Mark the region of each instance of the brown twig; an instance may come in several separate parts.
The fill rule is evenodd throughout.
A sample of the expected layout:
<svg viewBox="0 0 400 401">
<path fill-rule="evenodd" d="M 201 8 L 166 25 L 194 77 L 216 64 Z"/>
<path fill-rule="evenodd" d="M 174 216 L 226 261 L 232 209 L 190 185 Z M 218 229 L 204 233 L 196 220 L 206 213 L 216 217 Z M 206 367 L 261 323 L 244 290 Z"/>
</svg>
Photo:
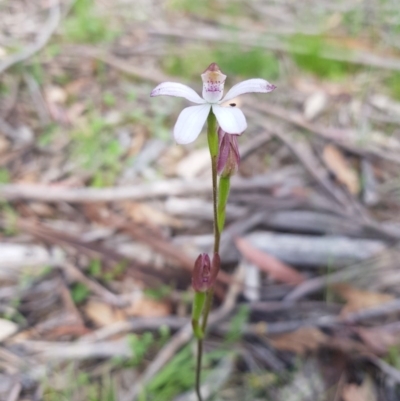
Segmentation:
<svg viewBox="0 0 400 401">
<path fill-rule="evenodd" d="M 90 279 L 83 274 L 77 267 L 70 263 L 66 263 L 63 265 L 63 269 L 70 274 L 72 278 L 88 287 L 93 293 L 97 295 L 101 298 L 106 302 L 112 305 L 119 306 L 124 306 L 126 303 L 122 298 L 108 290 L 98 283 Z"/>
<path fill-rule="evenodd" d="M 84 326 L 84 321 L 79 311 L 79 310 L 73 300 L 70 292 L 66 285 L 63 283 L 61 286 L 61 292 L 60 296 L 63 302 L 65 308 L 75 318 L 77 322 L 80 326 Z"/>
<path fill-rule="evenodd" d="M 104 260 L 115 263 L 123 263 L 127 261 L 127 257 L 126 257 L 111 249 L 106 249 L 98 245 L 94 245 L 82 242 L 76 238 L 57 230 L 47 228 L 41 224 L 27 221 L 18 220 L 15 225 L 23 231 L 27 232 L 40 239 L 50 243 L 55 243 L 64 246 L 70 246 L 92 257 L 102 257 Z M 128 264 L 134 269 L 129 270 L 134 274 L 136 278 L 152 284 L 159 282 L 159 279 L 149 273 L 147 266 L 142 266 L 137 262 Z M 161 276 L 159 272 L 157 276 Z"/>
</svg>

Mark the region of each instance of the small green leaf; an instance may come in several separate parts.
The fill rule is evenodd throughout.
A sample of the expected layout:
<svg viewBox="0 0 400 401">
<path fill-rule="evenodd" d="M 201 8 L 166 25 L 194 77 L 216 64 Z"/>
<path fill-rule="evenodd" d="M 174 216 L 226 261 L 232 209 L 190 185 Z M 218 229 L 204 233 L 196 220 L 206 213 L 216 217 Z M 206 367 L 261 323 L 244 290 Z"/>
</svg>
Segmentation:
<svg viewBox="0 0 400 401">
<path fill-rule="evenodd" d="M 71 293 L 72 298 L 75 303 L 79 304 L 85 301 L 88 297 L 90 293 L 90 291 L 84 284 L 80 283 L 76 283 L 76 284 L 72 286 Z"/>
<path fill-rule="evenodd" d="M 88 268 L 89 272 L 90 275 L 97 278 L 100 277 L 101 273 L 101 263 L 100 259 L 92 259 L 90 263 Z"/>
</svg>

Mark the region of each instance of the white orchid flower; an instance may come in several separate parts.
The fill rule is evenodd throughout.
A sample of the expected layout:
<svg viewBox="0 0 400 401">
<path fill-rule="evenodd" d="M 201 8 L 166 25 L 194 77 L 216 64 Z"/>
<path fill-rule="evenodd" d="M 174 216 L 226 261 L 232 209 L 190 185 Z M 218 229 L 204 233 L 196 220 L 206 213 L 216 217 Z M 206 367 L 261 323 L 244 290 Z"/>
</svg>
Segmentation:
<svg viewBox="0 0 400 401">
<path fill-rule="evenodd" d="M 187 144 L 195 141 L 202 129 L 206 121 L 211 109 L 216 117 L 219 125 L 224 132 L 231 134 L 241 134 L 247 127 L 246 119 L 242 111 L 236 107 L 224 107 L 220 105 L 241 95 L 247 93 L 267 93 L 272 91 L 277 87 L 263 79 L 256 78 L 243 81 L 235 85 L 226 94 L 222 99 L 226 76 L 220 70 L 216 63 L 212 63 L 204 72 L 201 76 L 203 83 L 202 98 L 191 88 L 181 83 L 167 82 L 162 83 L 155 88 L 151 93 L 152 97 L 165 95 L 185 98 L 198 105 L 185 108 L 180 114 L 174 128 L 174 137 L 177 143 L 182 144 Z"/>
</svg>

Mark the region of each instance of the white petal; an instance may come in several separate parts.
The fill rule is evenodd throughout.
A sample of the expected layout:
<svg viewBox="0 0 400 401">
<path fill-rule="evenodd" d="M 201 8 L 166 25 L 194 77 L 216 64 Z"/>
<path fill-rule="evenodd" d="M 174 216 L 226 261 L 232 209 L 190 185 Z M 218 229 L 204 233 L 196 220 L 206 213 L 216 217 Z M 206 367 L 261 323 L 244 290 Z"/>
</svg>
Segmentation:
<svg viewBox="0 0 400 401">
<path fill-rule="evenodd" d="M 267 93 L 273 91 L 276 87 L 276 86 L 263 79 L 251 79 L 249 80 L 243 81 L 235 85 L 227 92 L 225 96 L 220 103 L 224 102 L 246 93 Z"/>
<path fill-rule="evenodd" d="M 217 105 L 213 105 L 212 108 L 215 115 L 217 119 L 219 125 L 226 133 L 233 134 L 241 134 L 247 127 L 246 119 L 242 111 L 235 107 L 222 107 Z"/>
<path fill-rule="evenodd" d="M 209 113 L 211 107 L 208 103 L 203 105 L 195 106 L 191 106 L 183 109 L 179 116 L 174 128 L 174 137 L 177 143 L 182 144 L 187 144 L 193 142 L 197 138 L 201 131 L 204 125 Z"/>
<path fill-rule="evenodd" d="M 172 96 L 185 98 L 193 103 L 202 104 L 207 102 L 199 96 L 193 89 L 186 85 L 180 83 L 166 82 L 160 84 L 155 88 L 153 90 L 150 95 L 151 97 L 164 95 L 168 96 Z"/>
</svg>

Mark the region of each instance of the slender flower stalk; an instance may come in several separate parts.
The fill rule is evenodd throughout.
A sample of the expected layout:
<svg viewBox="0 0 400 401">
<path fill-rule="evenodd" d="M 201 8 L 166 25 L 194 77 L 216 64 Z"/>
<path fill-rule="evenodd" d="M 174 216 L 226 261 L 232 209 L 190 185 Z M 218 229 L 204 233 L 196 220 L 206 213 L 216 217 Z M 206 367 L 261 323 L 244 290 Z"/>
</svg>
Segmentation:
<svg viewBox="0 0 400 401">
<path fill-rule="evenodd" d="M 247 127 L 246 117 L 238 107 L 224 107 L 222 104 L 243 94 L 252 92 L 261 93 L 267 93 L 273 91 L 276 87 L 265 80 L 257 78 L 244 81 L 233 86 L 223 98 L 223 93 L 226 76 L 220 70 L 217 64 L 212 63 L 201 76 L 203 83 L 202 98 L 190 87 L 179 83 L 165 82 L 159 85 L 151 92 L 151 97 L 165 95 L 185 98 L 198 105 L 188 107 L 182 110 L 174 127 L 174 139 L 181 144 L 187 144 L 193 142 L 198 136 L 207 120 L 207 136 L 211 160 L 214 225 L 214 244 L 212 261 L 207 254 L 201 254 L 195 261 L 192 277 L 192 285 L 195 293 L 192 311 L 192 321 L 193 331 L 197 341 L 196 383 L 195 387 L 198 401 L 202 401 L 200 388 L 203 347 L 203 341 L 206 334 L 208 318 L 212 305 L 215 284 L 220 266 L 219 250 L 221 234 L 225 224 L 226 206 L 230 189 L 230 177 L 238 171 L 240 160 L 238 145 L 238 137 Z"/>
</svg>

